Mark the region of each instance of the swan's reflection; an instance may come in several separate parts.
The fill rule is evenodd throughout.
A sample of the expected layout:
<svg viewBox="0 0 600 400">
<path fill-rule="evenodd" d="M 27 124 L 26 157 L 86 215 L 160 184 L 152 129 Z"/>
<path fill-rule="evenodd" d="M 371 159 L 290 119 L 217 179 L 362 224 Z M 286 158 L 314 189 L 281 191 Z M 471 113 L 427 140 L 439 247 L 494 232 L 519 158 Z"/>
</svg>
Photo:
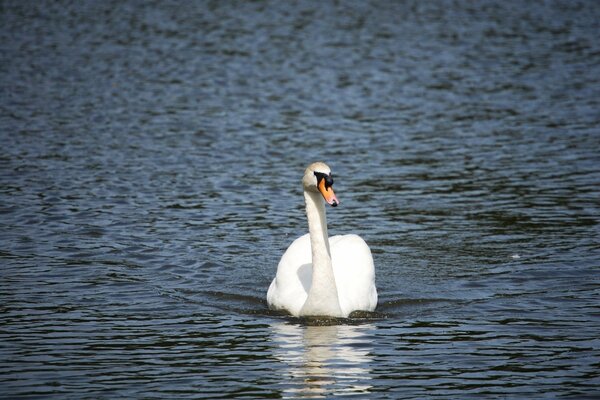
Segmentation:
<svg viewBox="0 0 600 400">
<path fill-rule="evenodd" d="M 275 356 L 285 365 L 286 370 L 281 383 L 284 387 L 284 397 L 325 397 L 331 395 L 368 393 L 371 387 L 369 383 L 371 358 L 369 353 L 371 349 L 371 340 L 368 333 L 373 327 L 369 325 L 362 325 L 306 326 L 277 323 L 272 326 L 273 336 L 273 341 L 276 345 Z"/>
</svg>

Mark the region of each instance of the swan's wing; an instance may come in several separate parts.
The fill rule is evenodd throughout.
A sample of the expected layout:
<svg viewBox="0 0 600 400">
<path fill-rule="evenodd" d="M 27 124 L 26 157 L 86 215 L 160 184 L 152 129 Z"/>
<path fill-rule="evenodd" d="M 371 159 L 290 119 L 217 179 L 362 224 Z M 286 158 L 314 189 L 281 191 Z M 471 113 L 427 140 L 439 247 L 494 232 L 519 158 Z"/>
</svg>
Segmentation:
<svg viewBox="0 0 600 400">
<path fill-rule="evenodd" d="M 334 272 L 341 310 L 344 314 L 348 314 L 353 311 L 358 310 L 364 310 L 371 311 L 375 309 L 377 302 L 377 293 L 375 285 L 375 273 L 373 260 L 370 249 L 364 240 L 360 237 L 355 234 L 335 236 L 330 239 L 330 245 Z"/>
<path fill-rule="evenodd" d="M 270 308 L 277 309 L 284 309 L 288 311 L 293 315 L 298 316 L 302 307 L 306 301 L 312 278 L 312 268 L 310 239 L 309 234 L 305 234 L 297 239 L 291 244 L 283 255 L 278 265 L 277 273 L 270 286 L 267 295 L 267 300 Z"/>
</svg>

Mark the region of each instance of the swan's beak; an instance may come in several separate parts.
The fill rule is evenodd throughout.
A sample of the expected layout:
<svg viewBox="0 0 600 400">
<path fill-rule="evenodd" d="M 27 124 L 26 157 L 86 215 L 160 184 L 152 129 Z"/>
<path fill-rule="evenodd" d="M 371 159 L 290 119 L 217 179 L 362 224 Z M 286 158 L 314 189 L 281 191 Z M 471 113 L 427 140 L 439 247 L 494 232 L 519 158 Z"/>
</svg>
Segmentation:
<svg viewBox="0 0 600 400">
<path fill-rule="evenodd" d="M 318 185 L 318 188 L 323 197 L 327 203 L 334 207 L 338 206 L 339 205 L 339 201 L 336 196 L 331 186 L 327 187 L 326 188 L 326 183 L 325 179 L 321 179 Z"/>
</svg>

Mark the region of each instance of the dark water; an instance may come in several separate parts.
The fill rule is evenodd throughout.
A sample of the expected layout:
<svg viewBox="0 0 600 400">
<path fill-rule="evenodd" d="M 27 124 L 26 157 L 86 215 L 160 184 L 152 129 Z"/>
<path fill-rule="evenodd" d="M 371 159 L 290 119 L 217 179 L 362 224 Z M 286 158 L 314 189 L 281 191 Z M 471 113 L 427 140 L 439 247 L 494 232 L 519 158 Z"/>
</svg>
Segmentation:
<svg viewBox="0 0 600 400">
<path fill-rule="evenodd" d="M 98 398 L 305 397 L 341 395 L 382 398 L 593 398 L 600 393 L 600 2 L 532 2 L 227 2 L 7 2 L 0 4 L 1 73 L 0 154 L 0 388 L 4 397 Z M 326 160 L 334 171 L 341 207 L 328 210 L 330 234 L 357 232 L 372 246 L 381 301 L 376 313 L 326 327 L 268 312 L 264 297 L 280 256 L 293 239 L 307 231 L 299 179 L 305 166 L 314 160 Z"/>
</svg>

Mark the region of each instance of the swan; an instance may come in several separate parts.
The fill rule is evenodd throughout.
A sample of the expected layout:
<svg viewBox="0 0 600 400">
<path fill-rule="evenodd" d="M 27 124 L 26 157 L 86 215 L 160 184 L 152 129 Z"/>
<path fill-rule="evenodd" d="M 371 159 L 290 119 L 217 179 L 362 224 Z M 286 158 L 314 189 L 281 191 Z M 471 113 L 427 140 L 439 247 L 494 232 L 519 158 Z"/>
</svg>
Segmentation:
<svg viewBox="0 0 600 400">
<path fill-rule="evenodd" d="M 316 316 L 347 317 L 354 310 L 374 311 L 377 303 L 377 295 L 374 265 L 370 249 L 362 238 L 355 234 L 339 235 L 328 238 L 325 206 L 325 202 L 334 207 L 340 204 L 332 188 L 333 182 L 330 168 L 324 162 L 315 162 L 307 167 L 302 180 L 308 223 L 309 233 L 297 238 L 286 250 L 279 262 L 276 275 L 269 287 L 267 294 L 267 302 L 271 309 L 285 310 L 294 316 Z"/>
</svg>

